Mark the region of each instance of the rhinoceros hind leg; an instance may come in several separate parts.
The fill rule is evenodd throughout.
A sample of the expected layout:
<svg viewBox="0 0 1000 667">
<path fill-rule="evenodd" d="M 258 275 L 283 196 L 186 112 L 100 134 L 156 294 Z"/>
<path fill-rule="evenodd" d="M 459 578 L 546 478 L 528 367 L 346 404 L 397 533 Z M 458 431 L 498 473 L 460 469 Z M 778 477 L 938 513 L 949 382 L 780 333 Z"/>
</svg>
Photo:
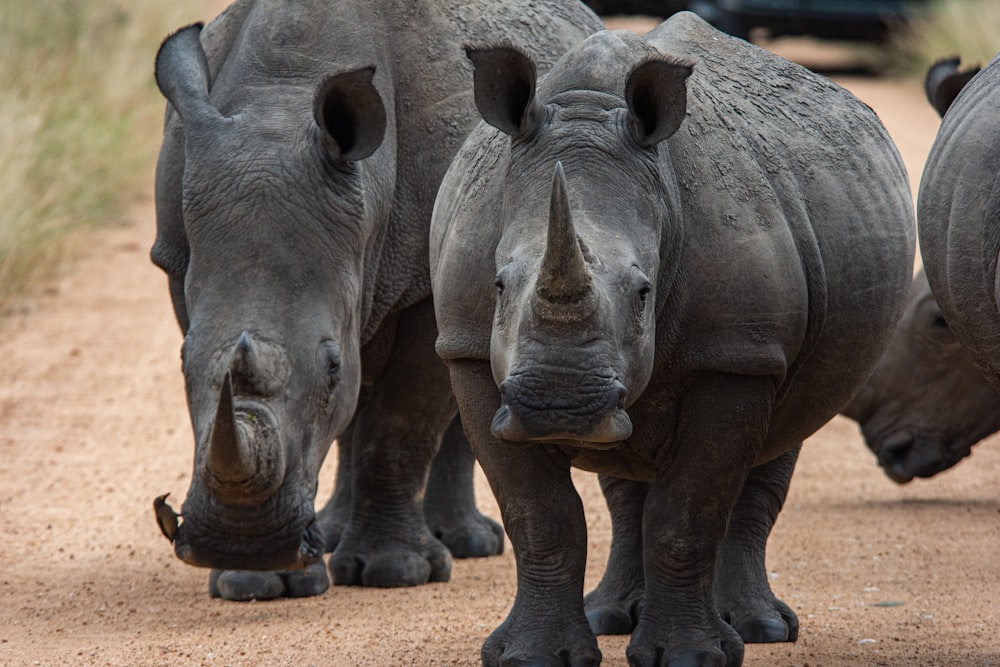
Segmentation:
<svg viewBox="0 0 1000 667">
<path fill-rule="evenodd" d="M 329 565 L 330 573 L 336 585 L 355 585 L 386 588 L 418 585 L 429 582 L 447 582 L 450 578 L 452 563 L 450 553 L 440 543 L 433 539 L 423 552 L 406 551 L 370 550 L 367 557 L 363 553 L 346 553 L 344 549 L 339 549 L 331 556 Z"/>
<path fill-rule="evenodd" d="M 504 547 L 504 531 L 500 524 L 483 515 L 476 506 L 473 481 L 475 459 L 461 424 L 460 418 L 456 417 L 443 437 L 442 444 L 432 464 L 424 505 L 424 516 L 430 531 L 443 542 L 455 558 L 487 557 L 502 554 Z"/>
<path fill-rule="evenodd" d="M 732 515 L 726 537 L 721 546 L 717 560 L 714 596 L 720 616 L 738 632 L 746 643 L 796 642 L 798 631 L 798 620 L 795 613 L 771 591 L 765 567 L 765 552 L 768 535 L 783 504 L 799 449 L 795 448 L 773 460 L 751 470 Z"/>
<path fill-rule="evenodd" d="M 600 475 L 600 485 L 610 513 L 612 525 L 612 543 L 605 572 L 598 586 L 585 597 L 586 615 L 592 631 L 597 635 L 630 634 L 635 627 L 641 614 L 644 589 L 644 577 L 642 567 L 642 512 L 649 484 Z"/>
</svg>

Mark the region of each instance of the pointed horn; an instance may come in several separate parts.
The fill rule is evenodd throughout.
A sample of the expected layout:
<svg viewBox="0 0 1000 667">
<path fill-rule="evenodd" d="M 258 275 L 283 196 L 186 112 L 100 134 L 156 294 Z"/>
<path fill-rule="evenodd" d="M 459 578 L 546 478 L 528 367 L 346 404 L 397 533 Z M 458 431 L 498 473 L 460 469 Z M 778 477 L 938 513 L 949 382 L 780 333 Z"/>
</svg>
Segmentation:
<svg viewBox="0 0 1000 667">
<path fill-rule="evenodd" d="M 592 291 L 592 279 L 573 225 L 566 183 L 561 163 L 557 161 L 552 184 L 547 242 L 536 285 L 537 294 L 546 301 L 559 304 L 570 304 L 579 302 Z"/>
<path fill-rule="evenodd" d="M 257 350 L 248 332 L 243 330 L 237 342 L 232 356 L 230 362 L 230 374 L 239 379 L 243 379 L 248 380 L 254 377 L 260 367 L 260 362 Z"/>
<path fill-rule="evenodd" d="M 208 451 L 206 457 L 206 467 L 217 480 L 224 482 L 240 482 L 250 479 L 256 472 L 256 467 L 249 454 L 247 446 L 238 427 L 234 409 L 231 373 L 226 373 L 208 445 Z"/>
</svg>

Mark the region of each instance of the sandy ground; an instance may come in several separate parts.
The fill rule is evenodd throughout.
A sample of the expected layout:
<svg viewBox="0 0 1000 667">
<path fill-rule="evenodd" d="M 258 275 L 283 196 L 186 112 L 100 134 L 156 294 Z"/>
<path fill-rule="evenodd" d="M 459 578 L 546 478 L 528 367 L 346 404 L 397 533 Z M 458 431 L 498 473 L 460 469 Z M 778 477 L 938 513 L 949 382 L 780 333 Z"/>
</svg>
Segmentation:
<svg viewBox="0 0 1000 667">
<path fill-rule="evenodd" d="M 146 259 L 154 231 L 150 194 L 141 192 L 130 223 L 95 235 L 79 261 L 53 287 L 0 326 L 0 665 L 475 665 L 482 640 L 505 617 L 514 593 L 514 565 L 510 549 L 501 557 L 455 563 L 451 582 L 396 591 L 338 587 L 315 599 L 232 604 L 207 597 L 207 573 L 179 563 L 152 520 L 151 498 L 168 491 L 181 498 L 189 484 L 192 446 L 179 365 L 180 335 L 170 310 L 164 277 Z M 768 568 L 775 591 L 797 611 L 802 625 L 797 644 L 747 646 L 745 665 L 1000 665 L 1000 447 L 995 441 L 978 445 L 969 461 L 933 479 L 899 487 L 881 475 L 852 422 L 838 417 L 806 443 L 787 503 L 769 544 Z M 840 80 L 876 109 L 898 143 L 915 181 L 938 122 L 915 83 L 858 78 Z M 593 475 L 576 476 L 588 512 L 591 546 L 587 588 L 599 581 L 610 538 L 609 522 Z M 625 636 L 600 639 L 605 665 L 624 665 Z M 495 504 L 481 477 L 478 481 L 479 505 L 496 518 Z M 335 476 L 331 460 L 322 473 L 320 499 L 328 496 Z"/>
</svg>

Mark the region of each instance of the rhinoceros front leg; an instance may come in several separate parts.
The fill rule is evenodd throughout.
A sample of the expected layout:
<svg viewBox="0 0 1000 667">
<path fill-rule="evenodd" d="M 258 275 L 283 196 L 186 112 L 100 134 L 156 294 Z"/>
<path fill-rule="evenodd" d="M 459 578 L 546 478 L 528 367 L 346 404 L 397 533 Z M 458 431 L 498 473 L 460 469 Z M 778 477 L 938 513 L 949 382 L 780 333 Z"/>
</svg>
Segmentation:
<svg viewBox="0 0 1000 667">
<path fill-rule="evenodd" d="M 713 600 L 713 581 L 717 553 L 744 482 L 758 454 L 769 424 L 776 382 L 770 377 L 711 374 L 698 379 L 682 396 L 673 440 L 660 454 L 657 475 L 647 495 L 642 526 L 645 580 L 645 604 L 626 653 L 633 667 L 652 667 L 666 664 L 676 667 L 738 667 L 742 664 L 743 643 L 737 632 L 720 617 Z"/>
<path fill-rule="evenodd" d="M 783 505 L 800 449 L 799 445 L 776 458 L 751 470 L 731 517 L 726 535 L 717 557 L 714 593 L 717 607 L 723 619 L 730 623 L 747 643 L 796 641 L 798 632 L 798 619 L 794 612 L 783 602 L 775 597 L 769 585 L 765 564 L 766 542 L 777 516 Z"/>
<path fill-rule="evenodd" d="M 597 666 L 602 659 L 596 640 L 587 623 L 583 608 L 583 584 L 586 556 L 586 526 L 582 503 L 572 483 L 567 459 L 539 445 L 513 446 L 493 438 L 490 425 L 501 401 L 488 362 L 463 360 L 450 362 L 452 380 L 462 415 L 463 424 L 499 504 L 507 533 L 513 546 L 517 570 L 517 593 L 509 616 L 485 641 L 481 654 L 485 667 L 504 665 L 563 665 L 575 667 Z"/>
<path fill-rule="evenodd" d="M 598 586 L 585 597 L 586 614 L 592 631 L 597 635 L 630 634 L 634 628 L 641 612 L 644 588 L 642 549 L 642 521 L 643 509 L 649 485 L 645 483 L 602 475 L 598 479 L 611 516 L 612 532 L 612 543 L 604 574 Z"/>
<path fill-rule="evenodd" d="M 456 414 L 446 368 L 434 352 L 436 330 L 429 298 L 401 313 L 394 345 L 384 372 L 375 380 L 354 419 L 351 446 L 351 516 L 330 559 L 329 568 L 335 584 L 386 587 L 418 585 L 430 581 L 446 581 L 450 578 L 451 556 L 446 547 L 429 532 L 423 516 L 423 501 L 429 468 L 445 431 Z"/>
</svg>

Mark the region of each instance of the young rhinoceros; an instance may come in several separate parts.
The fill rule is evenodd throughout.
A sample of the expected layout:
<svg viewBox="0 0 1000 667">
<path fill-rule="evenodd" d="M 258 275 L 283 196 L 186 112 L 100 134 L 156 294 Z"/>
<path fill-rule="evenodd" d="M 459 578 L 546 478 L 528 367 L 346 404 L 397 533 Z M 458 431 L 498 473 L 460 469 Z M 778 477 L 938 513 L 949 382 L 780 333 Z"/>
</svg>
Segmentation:
<svg viewBox="0 0 1000 667">
<path fill-rule="evenodd" d="M 328 585 L 321 561 L 323 551 L 337 545 L 329 564 L 335 583 L 394 587 L 449 579 L 451 555 L 434 533 L 447 537 L 456 519 L 480 537 L 477 556 L 497 553 L 503 542 L 470 501 L 471 457 L 458 466 L 467 506 L 457 519 L 448 495 L 424 505 L 423 491 L 432 457 L 457 412 L 445 367 L 435 355 L 427 244 L 434 194 L 455 152 L 477 120 L 471 88 L 472 69 L 457 44 L 497 32 L 532 41 L 533 54 L 547 64 L 602 25 L 594 14 L 575 0 L 418 0 L 406 1 L 239 0 L 207 27 L 191 26 L 166 39 L 157 57 L 157 83 L 169 101 L 164 138 L 157 169 L 157 237 L 151 257 L 167 273 L 175 314 L 184 333 L 183 370 L 196 445 L 193 476 L 174 537 L 176 554 L 188 564 L 230 570 L 212 583 L 213 592 L 234 598 L 317 594 Z M 334 438 L 343 442 L 337 495 L 318 518 L 314 508 L 318 471 Z M 294 570 L 307 575 L 238 575 L 231 570 Z M 452 523 L 430 529 L 424 518 L 431 510 Z"/>
<path fill-rule="evenodd" d="M 914 224 L 906 173 L 896 149 L 874 113 L 835 83 L 717 30 L 692 14 L 682 12 L 641 38 L 622 32 L 599 32 L 566 54 L 540 82 L 531 56 L 503 42 L 467 47 L 475 69 L 475 101 L 485 120 L 462 146 L 439 190 L 431 230 L 431 270 L 439 335 L 436 348 L 449 367 L 464 425 L 495 494 L 517 558 L 518 590 L 509 616 L 483 645 L 483 664 L 598 664 L 600 657 L 594 631 L 633 631 L 628 653 L 631 665 L 740 665 L 744 644 L 734 626 L 754 640 L 794 638 L 794 614 L 772 596 L 763 567 L 765 539 L 782 504 L 799 445 L 849 401 L 878 358 L 903 308 L 913 260 Z M 571 466 L 602 473 L 614 520 L 614 544 L 606 578 L 585 606 L 582 592 L 587 540 L 583 509 L 568 472 Z"/>
</svg>

